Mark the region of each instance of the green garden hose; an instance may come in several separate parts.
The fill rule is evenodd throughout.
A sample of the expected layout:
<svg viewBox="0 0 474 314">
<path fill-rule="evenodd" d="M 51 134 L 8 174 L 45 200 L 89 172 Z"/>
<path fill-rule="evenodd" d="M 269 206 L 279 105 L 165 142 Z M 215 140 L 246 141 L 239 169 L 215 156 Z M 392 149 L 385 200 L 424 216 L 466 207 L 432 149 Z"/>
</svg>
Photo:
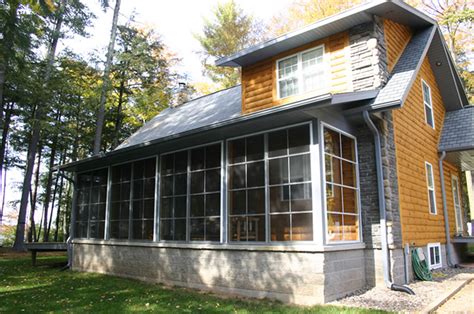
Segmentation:
<svg viewBox="0 0 474 314">
<path fill-rule="evenodd" d="M 432 279 L 432 275 L 427 263 L 426 259 L 421 261 L 418 255 L 417 249 L 412 249 L 411 253 L 412 257 L 412 264 L 414 272 L 417 278 L 424 281 L 431 281 Z"/>
</svg>

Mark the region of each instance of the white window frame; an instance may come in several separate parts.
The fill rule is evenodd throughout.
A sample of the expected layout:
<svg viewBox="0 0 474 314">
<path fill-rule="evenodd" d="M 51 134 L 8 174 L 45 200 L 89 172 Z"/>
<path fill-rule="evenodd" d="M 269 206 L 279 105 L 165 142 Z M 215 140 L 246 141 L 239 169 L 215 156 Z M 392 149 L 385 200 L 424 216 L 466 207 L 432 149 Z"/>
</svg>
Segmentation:
<svg viewBox="0 0 474 314">
<path fill-rule="evenodd" d="M 362 227 L 360 186 L 359 167 L 358 152 L 357 137 L 336 127 L 324 122 L 320 122 L 319 137 L 321 147 L 320 151 L 321 165 L 321 178 L 323 189 L 322 199 L 323 205 L 324 233 L 324 245 L 342 245 L 350 243 L 359 243 L 363 242 L 362 233 Z M 355 187 L 357 198 L 357 203 L 359 208 L 357 218 L 358 216 L 358 236 L 359 240 L 351 241 L 344 240 L 338 241 L 329 241 L 329 237 L 328 233 L 329 229 L 328 227 L 326 191 L 327 188 L 325 163 L 324 128 L 330 129 L 348 137 L 354 140 L 355 146 L 355 156 L 356 174 L 357 178 L 356 182 L 357 186 Z M 351 162 L 353 161 L 345 160 Z"/>
<path fill-rule="evenodd" d="M 441 268 L 442 266 L 442 258 L 441 249 L 441 245 L 438 241 L 438 243 L 428 243 L 427 246 L 427 259 L 430 270 L 435 269 Z M 437 264 L 435 260 L 433 264 L 432 262 L 431 259 L 431 249 L 435 250 L 436 248 L 438 249 L 439 257 L 439 261 Z"/>
<path fill-rule="evenodd" d="M 428 205 L 430 214 L 435 215 L 437 215 L 437 210 L 436 197 L 435 188 L 434 173 L 434 169 L 431 163 L 425 161 L 425 165 L 426 181 L 427 187 Z M 432 191 L 434 200 L 433 206 L 434 212 L 431 210 L 430 191 Z M 433 184 L 431 187 L 429 183 L 430 179 L 429 176 L 428 167 L 430 167 L 431 171 L 431 180 Z"/>
<path fill-rule="evenodd" d="M 309 91 L 304 91 L 303 84 L 302 55 L 313 50 L 322 49 L 322 56 L 323 60 L 322 64 L 323 68 L 324 76 L 328 73 L 327 68 L 327 63 L 325 50 L 325 46 L 326 45 L 322 44 L 315 47 L 281 58 L 276 61 L 276 79 L 277 99 L 284 99 L 304 94 L 310 92 L 318 91 L 322 91 L 326 89 L 327 83 L 326 85 L 326 80 L 323 80 L 323 84 L 320 88 Z M 283 61 L 294 57 L 297 56 L 297 71 L 296 76 L 298 80 L 298 93 L 289 96 L 281 97 L 280 88 L 280 84 L 279 84 L 282 79 L 279 78 L 279 62 Z"/>
<path fill-rule="evenodd" d="M 425 123 L 434 129 L 435 129 L 434 111 L 433 107 L 431 87 L 430 86 L 427 82 L 422 79 L 421 82 L 422 93 L 423 101 L 425 116 Z M 429 92 L 429 97 L 430 103 L 427 103 L 425 100 L 425 91 L 424 86 L 426 86 Z M 431 109 L 431 117 L 432 125 L 428 123 L 428 114 L 426 108 L 427 107 Z"/>
<path fill-rule="evenodd" d="M 453 204 L 455 217 L 456 227 L 456 234 L 462 234 L 463 232 L 463 222 L 461 200 L 459 179 L 456 175 L 452 175 L 451 178 L 452 189 L 453 197 Z M 456 203 L 456 198 L 457 196 L 458 204 L 456 204 Z M 458 214 L 458 209 L 459 211 L 459 217 Z"/>
</svg>

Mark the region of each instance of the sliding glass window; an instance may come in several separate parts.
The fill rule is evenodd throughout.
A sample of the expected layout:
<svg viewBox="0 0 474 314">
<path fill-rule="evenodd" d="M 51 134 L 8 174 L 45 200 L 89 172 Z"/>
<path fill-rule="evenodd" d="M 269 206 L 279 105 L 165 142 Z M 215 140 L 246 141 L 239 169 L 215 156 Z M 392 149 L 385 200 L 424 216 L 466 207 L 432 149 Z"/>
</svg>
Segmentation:
<svg viewBox="0 0 474 314">
<path fill-rule="evenodd" d="M 160 239 L 176 241 L 220 241 L 221 186 L 221 144 L 214 144 L 208 146 L 162 155 L 161 162 L 160 217 Z"/>
<path fill-rule="evenodd" d="M 310 127 L 308 123 L 300 126 L 228 141 L 229 233 L 229 241 L 252 241 L 265 242 L 269 233 L 269 241 L 275 242 L 288 241 L 309 241 L 313 240 L 310 150 Z"/>
<path fill-rule="evenodd" d="M 329 242 L 345 241 L 359 241 L 359 191 L 357 173 L 358 164 L 356 154 L 356 143 L 355 139 L 325 126 L 323 129 L 324 145 L 326 203 L 327 223 L 327 233 Z"/>
<path fill-rule="evenodd" d="M 107 184 L 108 173 L 107 169 L 101 169 L 90 172 L 78 174 L 77 192 L 75 228 L 75 237 L 80 238 L 87 238 L 104 239 L 105 214 L 106 208 Z"/>
</svg>

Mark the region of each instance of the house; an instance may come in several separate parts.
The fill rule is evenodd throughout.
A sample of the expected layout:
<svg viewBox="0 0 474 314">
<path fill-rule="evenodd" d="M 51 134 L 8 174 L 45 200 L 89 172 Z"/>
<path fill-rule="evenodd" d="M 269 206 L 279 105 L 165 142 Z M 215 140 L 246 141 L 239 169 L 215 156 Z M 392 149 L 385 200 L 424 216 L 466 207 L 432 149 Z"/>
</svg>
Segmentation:
<svg viewBox="0 0 474 314">
<path fill-rule="evenodd" d="M 366 286 L 384 285 L 392 289 L 409 291 L 402 285 L 413 279 L 410 248 L 423 248 L 431 268 L 443 267 L 459 263 L 464 243 L 472 240 L 466 234 L 459 179 L 462 171 L 474 170 L 474 107 L 469 107 L 462 85 L 437 24 L 433 19 L 398 0 L 381 0 L 362 5 L 219 60 L 216 65 L 242 68 L 242 84 L 164 110 L 113 151 L 63 166 L 61 170 L 75 172 L 75 191 L 72 224 L 72 269 L 111 274 L 150 281 L 254 297 L 267 297 L 300 304 L 324 303 L 344 296 Z"/>
</svg>

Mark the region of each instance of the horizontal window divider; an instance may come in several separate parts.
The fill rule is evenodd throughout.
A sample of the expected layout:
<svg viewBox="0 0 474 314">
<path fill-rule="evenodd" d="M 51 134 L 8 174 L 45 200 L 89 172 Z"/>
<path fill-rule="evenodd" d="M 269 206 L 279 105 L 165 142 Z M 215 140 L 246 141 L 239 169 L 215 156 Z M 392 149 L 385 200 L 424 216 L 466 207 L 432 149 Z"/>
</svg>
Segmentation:
<svg viewBox="0 0 474 314">
<path fill-rule="evenodd" d="M 288 154 L 276 156 L 267 158 L 268 160 L 272 160 L 291 157 L 302 156 L 306 155 L 310 155 L 310 151 L 309 150 L 306 152 L 304 152 L 292 154 L 288 153 Z"/>
<path fill-rule="evenodd" d="M 203 192 L 195 193 L 191 193 L 190 196 L 196 196 L 207 195 L 216 194 L 220 194 L 220 190 L 215 190 L 217 191 Z"/>
<path fill-rule="evenodd" d="M 324 152 L 324 154 L 335 158 L 337 159 L 351 163 L 355 165 L 357 165 L 357 163 L 358 162 L 347 159 L 344 158 L 330 153 Z"/>
<path fill-rule="evenodd" d="M 195 173 L 204 172 L 210 170 L 219 170 L 222 168 L 218 167 L 214 167 L 210 168 L 206 168 L 194 170 L 190 170 L 189 174 L 190 173 Z"/>
<path fill-rule="evenodd" d="M 228 189 L 229 192 L 244 191 L 250 190 L 263 189 L 266 187 L 264 186 L 259 186 L 257 187 L 252 187 L 244 188 L 232 189 Z"/>
<path fill-rule="evenodd" d="M 344 215 L 359 216 L 359 213 L 354 213 L 344 212 L 328 211 L 327 212 L 327 213 L 332 214 L 340 214 Z"/>
<path fill-rule="evenodd" d="M 336 186 L 350 189 L 355 190 L 359 190 L 358 188 L 351 186 L 341 184 L 332 182 L 330 181 L 326 181 L 326 184 L 330 184 Z"/>
<path fill-rule="evenodd" d="M 259 160 L 243 161 L 245 162 L 233 163 L 234 164 L 229 163 L 228 166 L 232 166 L 245 165 L 254 163 L 263 162 L 266 160 L 262 159 L 257 159 Z"/>
<path fill-rule="evenodd" d="M 308 214 L 308 213 L 312 214 L 314 212 L 310 211 L 294 211 L 292 212 L 271 212 L 268 214 L 273 215 L 280 215 L 297 214 Z"/>
<path fill-rule="evenodd" d="M 277 184 L 269 184 L 268 187 L 279 187 L 295 185 L 308 184 L 312 184 L 312 181 L 303 181 L 299 182 L 293 182 Z"/>
<path fill-rule="evenodd" d="M 237 214 L 229 215 L 229 217 L 256 217 L 265 216 L 265 213 L 260 213 L 262 214 Z"/>
</svg>

